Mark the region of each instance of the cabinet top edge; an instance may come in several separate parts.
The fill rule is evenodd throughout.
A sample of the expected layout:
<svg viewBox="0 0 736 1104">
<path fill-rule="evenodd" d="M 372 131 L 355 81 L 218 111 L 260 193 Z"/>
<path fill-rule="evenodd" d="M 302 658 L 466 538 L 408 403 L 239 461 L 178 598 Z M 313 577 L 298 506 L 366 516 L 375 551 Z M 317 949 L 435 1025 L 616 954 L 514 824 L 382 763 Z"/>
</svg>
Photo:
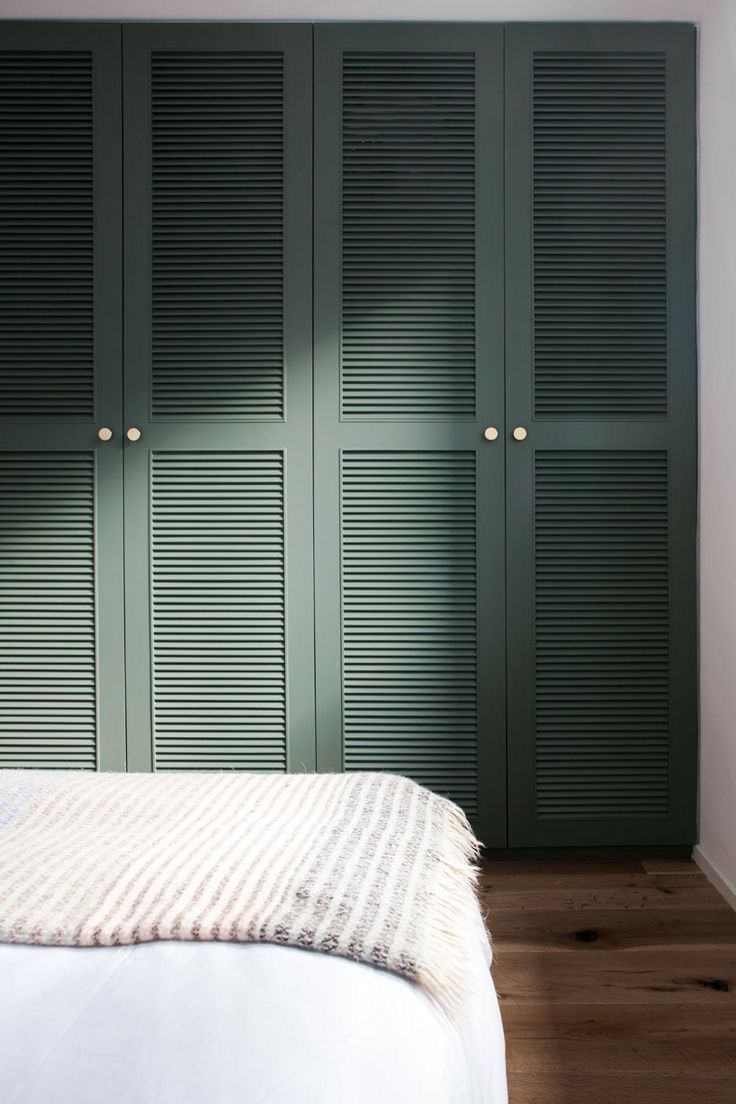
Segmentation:
<svg viewBox="0 0 736 1104">
<path fill-rule="evenodd" d="M 292 25 L 312 27 L 420 27 L 491 27 L 513 29 L 543 30 L 556 28 L 614 30 L 626 29 L 639 30 L 685 29 L 696 30 L 700 24 L 692 20 L 547 20 L 543 21 L 531 20 L 479 20 L 474 18 L 447 20 L 403 19 L 392 20 L 378 19 L 316 19 L 290 18 L 234 19 L 229 17 L 200 19 L 194 18 L 165 18 L 129 19 L 117 17 L 102 17 L 87 19 L 74 17 L 49 19 L 44 16 L 0 17 L 0 25 L 27 26 L 152 26 L 229 26 Z"/>
</svg>

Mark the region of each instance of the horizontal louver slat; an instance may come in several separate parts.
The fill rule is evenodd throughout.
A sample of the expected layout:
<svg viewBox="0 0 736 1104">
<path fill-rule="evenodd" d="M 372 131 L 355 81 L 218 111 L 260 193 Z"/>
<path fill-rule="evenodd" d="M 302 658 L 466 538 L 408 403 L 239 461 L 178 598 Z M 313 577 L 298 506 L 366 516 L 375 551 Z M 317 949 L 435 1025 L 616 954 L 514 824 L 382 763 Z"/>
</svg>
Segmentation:
<svg viewBox="0 0 736 1104">
<path fill-rule="evenodd" d="M 536 806 L 540 818 L 665 817 L 669 810 L 669 553 L 668 463 L 665 451 L 539 451 L 535 458 L 535 666 Z"/>
<path fill-rule="evenodd" d="M 154 417 L 195 419 L 204 418 L 282 419 L 283 411 L 284 62 L 281 52 L 152 53 L 152 405 Z"/>
<path fill-rule="evenodd" d="M 667 261 L 666 70 L 664 53 L 564 52 L 535 52 L 533 66 L 533 301 L 534 408 L 537 416 L 552 418 L 613 418 L 665 416 L 668 408 L 667 349 Z"/>
<path fill-rule="evenodd" d="M 343 54 L 341 403 L 343 417 L 392 419 L 473 417 L 475 409 L 475 62 L 473 53 L 360 53 L 348 51 Z"/>
<path fill-rule="evenodd" d="M 91 417 L 93 412 L 94 328 L 93 64 L 90 52 L 0 50 L 0 416 L 8 418 Z"/>
<path fill-rule="evenodd" d="M 0 454 L 0 767 L 96 768 L 96 688 L 94 524 L 94 458 L 88 454 L 58 453 Z"/>
<path fill-rule="evenodd" d="M 233 453 L 186 453 L 154 452 L 152 462 L 152 589 L 155 765 L 157 769 L 235 769 L 284 771 L 286 765 L 285 577 L 284 572 L 284 470 L 281 452 Z"/>
<path fill-rule="evenodd" d="M 476 477 L 474 453 L 350 451 L 342 458 L 342 613 L 345 770 L 381 770 L 405 774 L 460 803 L 470 816 L 477 811 L 476 541 Z"/>
</svg>

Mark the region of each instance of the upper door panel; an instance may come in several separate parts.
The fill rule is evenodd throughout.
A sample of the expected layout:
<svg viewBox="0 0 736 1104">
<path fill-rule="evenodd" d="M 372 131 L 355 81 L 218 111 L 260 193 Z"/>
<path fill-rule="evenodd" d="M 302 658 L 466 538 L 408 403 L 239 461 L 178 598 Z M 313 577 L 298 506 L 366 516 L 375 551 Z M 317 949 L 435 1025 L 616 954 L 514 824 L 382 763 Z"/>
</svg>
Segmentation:
<svg viewBox="0 0 736 1104">
<path fill-rule="evenodd" d="M 120 28 L 113 25 L 5 23 L 0 46 L 0 233 L 2 308 L 0 315 L 0 419 L 16 423 L 21 439 L 36 422 L 46 431 L 55 423 L 82 423 L 119 416 L 120 393 L 121 233 Z"/>
<path fill-rule="evenodd" d="M 405 420 L 475 418 L 476 402 L 476 70 L 476 50 L 432 49 L 376 49 L 363 39 L 363 49 L 346 49 L 342 56 L 342 130 L 340 151 L 342 166 L 341 334 L 340 410 L 342 419 Z"/>
<path fill-rule="evenodd" d="M 205 418 L 283 419 L 284 412 L 284 234 L 286 95 L 284 49 L 257 49 L 255 42 L 243 42 L 253 48 L 214 51 L 154 49 L 151 54 L 151 412 L 153 418 Z"/>
<path fill-rule="evenodd" d="M 311 28 L 297 25 L 171 25 L 133 25 L 124 28 L 127 209 L 126 264 L 133 267 L 127 286 L 126 311 L 133 348 L 126 362 L 127 416 L 160 424 L 191 422 L 212 422 L 233 423 L 306 422 L 310 402 L 311 282 Z"/>
</svg>

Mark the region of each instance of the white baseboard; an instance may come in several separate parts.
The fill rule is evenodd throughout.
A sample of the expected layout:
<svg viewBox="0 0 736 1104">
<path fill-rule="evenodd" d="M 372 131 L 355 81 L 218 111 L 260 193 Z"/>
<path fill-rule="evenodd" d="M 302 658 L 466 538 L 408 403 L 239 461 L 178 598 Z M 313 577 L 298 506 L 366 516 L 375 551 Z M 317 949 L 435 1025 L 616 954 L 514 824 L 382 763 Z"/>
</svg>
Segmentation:
<svg viewBox="0 0 736 1104">
<path fill-rule="evenodd" d="M 711 862 L 703 852 L 699 845 L 695 845 L 693 852 L 693 858 L 706 877 L 732 908 L 736 911 L 736 888 Z"/>
</svg>

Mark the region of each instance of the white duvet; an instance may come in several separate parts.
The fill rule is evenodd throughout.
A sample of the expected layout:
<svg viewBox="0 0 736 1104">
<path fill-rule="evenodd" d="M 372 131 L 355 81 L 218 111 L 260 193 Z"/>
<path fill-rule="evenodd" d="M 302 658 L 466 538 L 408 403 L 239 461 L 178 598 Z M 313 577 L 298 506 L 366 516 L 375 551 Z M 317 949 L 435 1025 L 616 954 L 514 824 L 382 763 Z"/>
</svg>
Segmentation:
<svg viewBox="0 0 736 1104">
<path fill-rule="evenodd" d="M 504 1049 L 498 1004 L 488 972 L 486 947 L 479 942 L 468 950 L 476 958 L 479 986 L 462 1028 L 454 1027 L 425 994 L 405 980 L 358 963 L 291 948 L 262 944 L 161 942 L 111 948 L 60 948 L 0 944 L 0 1101 L 4 1104 L 506 1104 Z"/>
</svg>

